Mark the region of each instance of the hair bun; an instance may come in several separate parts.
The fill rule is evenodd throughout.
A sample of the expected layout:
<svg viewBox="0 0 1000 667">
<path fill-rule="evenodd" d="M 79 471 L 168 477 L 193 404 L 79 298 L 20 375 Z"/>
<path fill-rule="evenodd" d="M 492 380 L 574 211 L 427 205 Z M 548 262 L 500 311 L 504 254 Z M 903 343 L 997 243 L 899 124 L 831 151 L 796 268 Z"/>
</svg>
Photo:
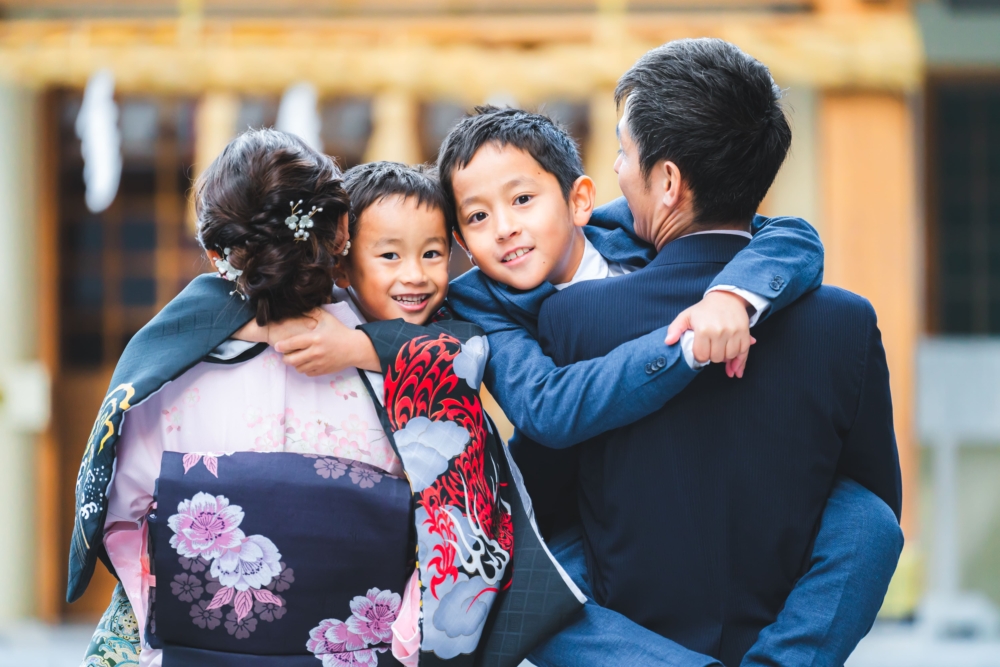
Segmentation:
<svg viewBox="0 0 1000 667">
<path fill-rule="evenodd" d="M 332 159 L 308 147 L 298 137 L 270 129 L 247 131 L 232 141 L 202 175 L 196 186 L 196 207 L 199 223 L 199 240 L 204 248 L 220 251 L 230 247 L 229 260 L 233 267 L 243 272 L 236 280 L 238 290 L 249 299 L 259 325 L 301 315 L 329 301 L 331 297 L 338 254 L 347 241 L 347 224 L 341 224 L 350 206 L 340 172 Z"/>
</svg>

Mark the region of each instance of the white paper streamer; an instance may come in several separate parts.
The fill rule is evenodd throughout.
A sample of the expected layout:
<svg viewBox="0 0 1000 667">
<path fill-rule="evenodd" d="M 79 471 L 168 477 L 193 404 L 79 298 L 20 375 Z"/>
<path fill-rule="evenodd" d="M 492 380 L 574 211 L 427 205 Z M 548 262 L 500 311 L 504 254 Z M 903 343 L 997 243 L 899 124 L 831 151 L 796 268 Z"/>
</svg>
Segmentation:
<svg viewBox="0 0 1000 667">
<path fill-rule="evenodd" d="M 114 200 L 119 186 L 122 168 L 121 137 L 118 127 L 119 110 L 114 100 L 114 74 L 105 68 L 96 72 L 91 76 L 85 89 L 83 101 L 76 123 L 76 132 L 81 141 L 81 151 L 84 161 L 84 179 L 86 187 L 86 205 L 90 211 L 97 213 L 106 210 Z"/>
<path fill-rule="evenodd" d="M 322 151 L 323 147 L 320 134 L 321 124 L 317 106 L 317 92 L 312 84 L 304 82 L 290 86 L 283 95 L 279 108 L 276 123 L 276 129 L 298 136 L 308 145 L 318 151 Z"/>
</svg>

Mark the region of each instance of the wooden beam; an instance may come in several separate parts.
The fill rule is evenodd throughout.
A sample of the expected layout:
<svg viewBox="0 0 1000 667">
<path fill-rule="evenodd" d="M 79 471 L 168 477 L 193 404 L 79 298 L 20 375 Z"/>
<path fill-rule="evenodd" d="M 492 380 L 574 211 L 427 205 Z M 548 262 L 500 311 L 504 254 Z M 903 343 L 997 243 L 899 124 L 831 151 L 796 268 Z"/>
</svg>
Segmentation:
<svg viewBox="0 0 1000 667">
<path fill-rule="evenodd" d="M 109 67 L 115 72 L 118 91 L 189 95 L 216 89 L 247 93 L 279 92 L 294 80 L 309 80 L 324 94 L 371 95 L 386 89 L 406 89 L 425 98 L 450 98 L 473 104 L 503 90 L 527 105 L 557 96 L 586 99 L 596 90 L 609 88 L 646 49 L 681 37 L 712 36 L 732 41 L 766 63 L 785 85 L 803 84 L 824 88 L 861 88 L 897 91 L 918 89 L 922 79 L 922 52 L 916 24 L 909 14 L 885 12 L 871 15 L 672 14 L 501 16 L 323 20 L 251 21 L 206 20 L 198 25 L 172 20 L 19 21 L 0 23 L 0 79 L 30 86 L 82 86 L 95 69 Z"/>
<path fill-rule="evenodd" d="M 903 529 L 909 541 L 918 536 L 918 452 L 914 429 L 915 353 L 920 327 L 919 293 L 920 224 L 917 216 L 913 118 L 908 103 L 902 96 L 881 94 L 825 94 L 820 103 L 821 174 L 824 241 L 826 248 L 826 282 L 846 288 L 869 299 L 875 308 L 890 369 L 895 429 L 903 474 Z"/>
</svg>

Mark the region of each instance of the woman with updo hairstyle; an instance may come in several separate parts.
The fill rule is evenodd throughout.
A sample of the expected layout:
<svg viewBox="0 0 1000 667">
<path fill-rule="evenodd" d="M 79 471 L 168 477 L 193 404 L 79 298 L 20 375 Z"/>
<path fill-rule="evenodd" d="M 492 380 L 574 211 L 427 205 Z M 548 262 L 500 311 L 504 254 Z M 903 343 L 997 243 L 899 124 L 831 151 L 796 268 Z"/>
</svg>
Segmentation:
<svg viewBox="0 0 1000 667">
<path fill-rule="evenodd" d="M 237 292 L 249 300 L 259 326 L 301 315 L 330 301 L 336 264 L 348 241 L 347 221 L 349 201 L 340 172 L 332 158 L 314 151 L 296 136 L 270 129 L 249 130 L 232 141 L 198 179 L 195 188 L 195 206 L 198 222 L 198 239 L 213 262 L 227 262 L 238 274 L 233 276 Z M 309 228 L 300 230 L 287 222 L 292 217 L 306 218 Z"/>
<path fill-rule="evenodd" d="M 268 129 L 248 131 L 232 141 L 196 182 L 198 238 L 217 272 L 200 276 L 134 337 L 121 358 L 76 483 L 80 501 L 71 560 L 70 598 L 80 596 L 100 555 L 119 579 L 114 598 L 92 641 L 87 664 L 104 664 L 108 655 L 142 665 L 297 666 L 311 664 L 399 665 L 392 654 L 392 628 L 415 562 L 410 487 L 385 433 L 372 397 L 381 376 L 366 377 L 353 368 L 331 375 L 308 377 L 287 366 L 267 343 L 235 340 L 235 332 L 249 322 L 265 328 L 321 307 L 352 329 L 361 322 L 349 302 L 331 303 L 337 262 L 348 248 L 348 199 L 337 164 L 292 135 Z"/>
</svg>

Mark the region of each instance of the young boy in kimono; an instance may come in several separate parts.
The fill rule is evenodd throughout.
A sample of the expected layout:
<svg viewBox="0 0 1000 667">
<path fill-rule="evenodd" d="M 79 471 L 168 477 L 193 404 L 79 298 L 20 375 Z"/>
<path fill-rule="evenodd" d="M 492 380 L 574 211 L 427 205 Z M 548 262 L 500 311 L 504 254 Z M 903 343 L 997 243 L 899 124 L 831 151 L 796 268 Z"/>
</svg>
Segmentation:
<svg viewBox="0 0 1000 667">
<path fill-rule="evenodd" d="M 602 432 L 629 423 L 653 412 L 682 389 L 707 362 L 733 361 L 729 375 L 740 375 L 751 340 L 747 329 L 763 315 L 778 310 L 820 283 L 822 247 L 810 225 L 796 218 L 754 219 L 754 239 L 716 279 L 701 303 L 685 311 L 674 324 L 619 347 L 605 357 L 558 369 L 535 341 L 538 308 L 547 296 L 582 280 L 611 278 L 641 268 L 656 254 L 654 248 L 636 239 L 624 198 L 594 211 L 594 182 L 584 174 L 574 141 L 548 118 L 520 110 L 485 107 L 459 123 L 442 144 L 438 166 L 449 206 L 434 237 L 451 232 L 478 267 L 452 282 L 448 302 L 453 312 L 483 328 L 487 335 L 489 360 L 483 380 L 518 430 L 511 444 L 533 495 L 558 490 L 545 507 L 554 550 L 573 580 L 587 593 L 586 567 L 567 541 L 553 533 L 571 523 L 566 514 L 576 500 L 563 472 L 573 473 L 573 455 L 552 459 L 550 449 L 564 449 Z M 600 607 L 589 597 L 584 613 L 576 620 L 578 646 L 571 661 L 557 642 L 538 648 L 529 658 L 538 665 L 595 664 L 702 665 L 717 664 L 635 624 L 616 612 Z M 353 245 L 345 280 L 356 295 L 375 293 L 386 307 L 378 319 L 400 317 L 412 324 L 428 321 L 445 295 L 443 279 L 418 271 L 418 243 L 407 254 L 392 246 L 393 233 Z M 277 343 L 287 363 L 310 375 L 350 366 L 378 370 L 383 368 L 364 333 L 348 331 L 319 312 L 311 330 Z M 788 600 L 786 612 L 765 631 L 772 646 L 814 641 L 792 619 L 796 611 L 822 608 L 824 600 L 801 590 L 827 575 L 818 566 L 805 575 Z M 836 563 L 872 580 L 867 589 L 875 603 L 864 608 L 877 610 L 887 584 L 870 562 L 895 561 L 895 555 L 814 554 L 814 562 Z M 368 218 L 402 231 L 413 217 L 416 204 L 405 199 L 383 200 L 367 210 L 351 195 L 361 234 Z M 393 282 L 351 264 L 365 261 L 363 253 L 377 253 L 383 267 L 409 265 L 411 269 L 392 269 Z M 875 618 L 874 613 L 857 636 L 844 638 L 844 660 Z M 872 534 L 898 531 L 898 526 L 869 525 Z M 295 324 L 270 333 L 273 342 L 294 329 Z M 797 664 L 791 655 L 783 655 L 782 664 Z M 837 524 L 827 513 L 823 526 Z M 546 447 L 523 439 L 524 433 Z"/>
</svg>

